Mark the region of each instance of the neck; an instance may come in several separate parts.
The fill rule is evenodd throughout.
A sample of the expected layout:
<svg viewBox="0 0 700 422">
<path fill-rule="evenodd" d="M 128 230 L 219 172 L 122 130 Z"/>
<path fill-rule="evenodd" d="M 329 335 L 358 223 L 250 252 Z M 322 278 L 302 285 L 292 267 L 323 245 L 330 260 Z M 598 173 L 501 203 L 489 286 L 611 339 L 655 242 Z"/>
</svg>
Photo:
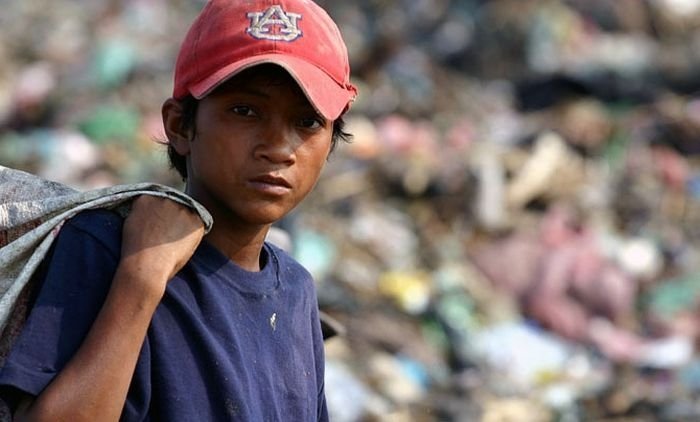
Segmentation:
<svg viewBox="0 0 700 422">
<path fill-rule="evenodd" d="M 249 271 L 260 271 L 260 257 L 264 241 L 269 227 L 249 232 L 245 232 L 230 230 L 225 230 L 221 227 L 217 230 L 215 225 L 205 238 L 208 242 L 218 249 L 223 254 L 241 267 Z"/>
<path fill-rule="evenodd" d="M 211 201 L 207 195 L 197 191 L 188 183 L 186 187 L 186 193 L 204 205 L 213 217 L 214 223 L 211 230 L 205 237 L 206 241 L 215 247 L 225 256 L 242 268 L 251 271 L 260 271 L 260 258 L 263 245 L 271 224 L 249 224 L 241 221 L 224 207 L 215 201 Z"/>
</svg>

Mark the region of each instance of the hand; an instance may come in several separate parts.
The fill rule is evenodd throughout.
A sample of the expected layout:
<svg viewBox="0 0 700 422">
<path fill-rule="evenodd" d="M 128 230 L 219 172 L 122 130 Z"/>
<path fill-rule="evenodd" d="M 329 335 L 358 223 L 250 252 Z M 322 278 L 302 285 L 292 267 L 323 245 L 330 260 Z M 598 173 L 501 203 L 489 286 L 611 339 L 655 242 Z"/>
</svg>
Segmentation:
<svg viewBox="0 0 700 422">
<path fill-rule="evenodd" d="M 131 211 L 124 224 L 123 230 L 121 267 L 126 266 L 126 270 L 132 277 L 145 283 L 161 295 L 165 289 L 165 285 L 190 259 L 204 235 L 204 225 L 196 213 L 182 205 L 171 200 L 150 195 L 142 195 L 133 202 Z"/>
</svg>

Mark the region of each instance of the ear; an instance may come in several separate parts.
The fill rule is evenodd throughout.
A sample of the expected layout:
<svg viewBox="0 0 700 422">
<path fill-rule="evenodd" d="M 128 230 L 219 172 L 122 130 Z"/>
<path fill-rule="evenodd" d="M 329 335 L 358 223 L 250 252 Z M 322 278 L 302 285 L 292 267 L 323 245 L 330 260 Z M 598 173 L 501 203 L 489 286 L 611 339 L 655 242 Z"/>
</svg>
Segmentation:
<svg viewBox="0 0 700 422">
<path fill-rule="evenodd" d="M 173 98 L 169 98 L 163 103 L 162 110 L 162 116 L 165 133 L 169 143 L 175 150 L 179 154 L 183 156 L 189 155 L 190 147 L 189 143 L 193 136 L 192 128 L 183 129 L 183 111 L 182 104 Z"/>
</svg>

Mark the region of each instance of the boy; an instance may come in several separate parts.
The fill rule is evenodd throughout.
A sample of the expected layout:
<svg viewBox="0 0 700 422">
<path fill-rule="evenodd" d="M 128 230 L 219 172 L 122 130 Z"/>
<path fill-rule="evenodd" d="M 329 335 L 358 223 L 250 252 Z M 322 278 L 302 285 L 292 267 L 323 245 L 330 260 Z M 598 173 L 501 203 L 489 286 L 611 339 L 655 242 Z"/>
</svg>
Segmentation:
<svg viewBox="0 0 700 422">
<path fill-rule="evenodd" d="M 201 221 L 193 213 L 171 202 L 150 197 L 139 197 L 126 221 L 109 211 L 90 211 L 78 215 L 64 226 L 42 272 L 43 284 L 28 319 L 0 375 L 4 398 L 15 410 L 16 420 L 86 421 L 135 420 L 194 421 L 230 420 L 275 421 L 327 420 L 323 383 L 323 346 L 313 281 L 308 273 L 280 249 L 263 241 L 271 225 L 292 210 L 312 189 L 335 142 L 345 137 L 341 117 L 357 94 L 350 82 L 347 52 L 336 25 L 320 7 L 307 0 L 251 1 L 211 0 L 203 9 L 182 43 L 176 66 L 173 97 L 163 104 L 163 118 L 172 164 L 186 180 L 186 192 L 209 210 L 215 222 L 204 240 Z"/>
</svg>

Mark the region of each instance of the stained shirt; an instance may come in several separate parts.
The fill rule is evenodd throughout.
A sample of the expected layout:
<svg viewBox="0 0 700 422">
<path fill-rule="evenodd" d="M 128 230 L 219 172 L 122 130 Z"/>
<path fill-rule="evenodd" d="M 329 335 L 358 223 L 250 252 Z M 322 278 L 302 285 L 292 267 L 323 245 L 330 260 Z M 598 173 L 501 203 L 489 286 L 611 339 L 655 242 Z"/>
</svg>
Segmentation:
<svg viewBox="0 0 700 422">
<path fill-rule="evenodd" d="M 313 279 L 304 268 L 279 248 L 267 243 L 263 249 L 264 264 L 259 272 L 249 272 L 229 260 L 204 240 L 185 267 L 168 283 L 165 294 L 154 315 L 140 353 L 121 419 L 125 421 L 300 421 L 327 420 L 323 378 L 323 345 Z M 76 352 L 105 299 L 120 256 L 122 218 L 108 210 L 82 212 L 64 226 L 49 257 L 42 285 L 28 319 L 0 374 L 0 386 L 11 387 L 37 396 Z"/>
</svg>

